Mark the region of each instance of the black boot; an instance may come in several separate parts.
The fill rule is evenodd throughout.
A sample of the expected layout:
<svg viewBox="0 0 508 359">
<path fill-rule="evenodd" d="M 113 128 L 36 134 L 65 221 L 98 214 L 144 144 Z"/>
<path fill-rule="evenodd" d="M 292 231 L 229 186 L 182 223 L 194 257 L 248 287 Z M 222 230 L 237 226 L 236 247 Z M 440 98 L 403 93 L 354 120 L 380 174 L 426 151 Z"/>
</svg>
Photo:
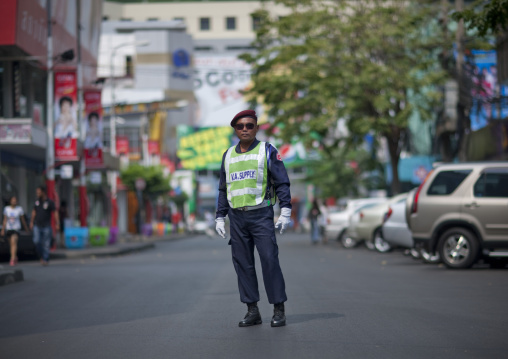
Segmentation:
<svg viewBox="0 0 508 359">
<path fill-rule="evenodd" d="M 286 324 L 285 310 L 284 303 L 279 303 L 274 305 L 274 314 L 272 318 L 271 325 L 273 327 L 278 327 L 285 326 Z"/>
<path fill-rule="evenodd" d="M 239 322 L 239 327 L 246 327 L 255 325 L 263 323 L 262 322 L 262 321 L 257 304 L 258 303 L 249 303 L 247 305 L 248 307 L 248 311 L 243 320 Z"/>
</svg>

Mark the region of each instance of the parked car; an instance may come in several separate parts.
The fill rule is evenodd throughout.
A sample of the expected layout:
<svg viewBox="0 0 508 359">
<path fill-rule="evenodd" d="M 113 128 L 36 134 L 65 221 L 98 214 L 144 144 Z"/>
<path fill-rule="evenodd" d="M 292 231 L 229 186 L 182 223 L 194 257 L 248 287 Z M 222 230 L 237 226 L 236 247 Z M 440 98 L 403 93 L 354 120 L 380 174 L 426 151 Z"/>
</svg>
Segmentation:
<svg viewBox="0 0 508 359">
<path fill-rule="evenodd" d="M 379 205 L 379 203 L 369 203 L 363 205 L 355 210 L 354 213 L 350 215 L 345 235 L 343 236 L 342 243 L 345 248 L 353 248 L 357 246 L 361 241 L 357 239 L 358 235 L 356 231 L 357 225 L 361 219 L 360 215 L 364 209 L 367 209 Z"/>
<path fill-rule="evenodd" d="M 404 193 L 395 196 L 383 202 L 372 207 L 363 209 L 358 212 L 358 220 L 356 221 L 352 220 L 349 227 L 348 232 L 349 237 L 358 243 L 364 241 L 366 245 L 369 249 L 376 249 L 381 252 L 386 252 L 391 250 L 391 246 L 383 240 L 381 229 L 383 222 L 384 215 L 390 205 L 406 199 L 408 193 Z"/>
<path fill-rule="evenodd" d="M 440 261 L 439 255 L 437 254 L 432 255 L 424 248 L 417 248 L 415 247 L 411 232 L 408 227 L 406 219 L 406 200 L 400 201 L 389 206 L 388 211 L 385 213 L 384 220 L 382 227 L 382 237 L 391 247 L 399 247 L 407 249 L 412 257 L 416 259 L 421 259 L 428 263 L 436 263 Z"/>
<path fill-rule="evenodd" d="M 479 163 L 445 164 L 437 166 L 415 192 L 413 196 L 408 197 L 406 207 L 406 218 L 416 244 L 428 249 L 430 253 L 439 253 L 442 261 L 448 268 L 469 268 L 482 256 L 494 266 L 503 266 L 507 263 L 501 260 L 508 256 L 508 200 L 508 162 L 483 162 Z"/>
<path fill-rule="evenodd" d="M 334 239 L 344 242 L 346 238 L 345 235 L 348 224 L 349 218 L 355 211 L 357 209 L 363 205 L 368 204 L 376 204 L 385 202 L 388 199 L 380 197 L 378 198 L 370 198 L 356 199 L 348 200 L 344 209 L 340 211 L 332 213 L 328 213 L 327 218 L 327 223 L 325 227 L 325 235 L 329 240 Z"/>
</svg>

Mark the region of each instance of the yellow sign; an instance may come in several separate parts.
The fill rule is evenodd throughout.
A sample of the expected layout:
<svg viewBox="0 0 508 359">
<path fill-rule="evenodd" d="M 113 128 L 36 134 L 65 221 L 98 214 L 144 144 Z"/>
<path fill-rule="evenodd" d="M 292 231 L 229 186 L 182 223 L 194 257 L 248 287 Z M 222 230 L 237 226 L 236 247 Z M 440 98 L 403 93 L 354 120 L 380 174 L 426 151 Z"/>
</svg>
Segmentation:
<svg viewBox="0 0 508 359">
<path fill-rule="evenodd" d="M 179 149 L 176 155 L 181 159 L 181 164 L 184 169 L 216 169 L 220 168 L 223 154 L 231 145 L 231 137 L 234 130 L 230 127 L 216 127 L 205 129 L 183 136 L 179 140 Z"/>
</svg>

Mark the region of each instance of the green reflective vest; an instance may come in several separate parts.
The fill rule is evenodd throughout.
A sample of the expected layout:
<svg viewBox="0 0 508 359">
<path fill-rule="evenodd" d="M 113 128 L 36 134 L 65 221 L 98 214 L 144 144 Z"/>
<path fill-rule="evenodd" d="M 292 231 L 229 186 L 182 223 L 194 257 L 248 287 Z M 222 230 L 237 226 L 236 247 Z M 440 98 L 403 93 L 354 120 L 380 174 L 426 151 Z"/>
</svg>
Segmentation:
<svg viewBox="0 0 508 359">
<path fill-rule="evenodd" d="M 228 201 L 231 208 L 237 208 L 247 206 L 253 206 L 261 204 L 265 197 L 267 185 L 267 173 L 266 142 L 260 142 L 255 148 L 247 152 L 238 154 L 235 150 L 235 146 L 230 147 L 226 154 L 224 165 L 226 174 L 227 196 Z"/>
</svg>

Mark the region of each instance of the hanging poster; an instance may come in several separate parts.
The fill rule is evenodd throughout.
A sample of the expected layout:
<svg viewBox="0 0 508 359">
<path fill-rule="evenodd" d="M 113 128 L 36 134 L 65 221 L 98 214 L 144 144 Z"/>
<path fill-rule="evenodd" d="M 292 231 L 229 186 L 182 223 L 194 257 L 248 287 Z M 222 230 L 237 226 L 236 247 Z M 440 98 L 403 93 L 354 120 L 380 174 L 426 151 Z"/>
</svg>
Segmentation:
<svg viewBox="0 0 508 359">
<path fill-rule="evenodd" d="M 84 93 L 86 128 L 86 135 L 84 143 L 85 164 L 87 168 L 100 168 L 104 166 L 102 149 L 103 145 L 102 139 L 103 135 L 102 106 L 101 108 L 101 91 L 88 91 Z"/>
<path fill-rule="evenodd" d="M 55 152 L 55 160 L 60 161 L 71 161 L 78 160 L 77 149 L 78 126 L 77 119 L 77 85 L 75 72 L 56 72 L 54 84 L 54 130 Z"/>
</svg>

